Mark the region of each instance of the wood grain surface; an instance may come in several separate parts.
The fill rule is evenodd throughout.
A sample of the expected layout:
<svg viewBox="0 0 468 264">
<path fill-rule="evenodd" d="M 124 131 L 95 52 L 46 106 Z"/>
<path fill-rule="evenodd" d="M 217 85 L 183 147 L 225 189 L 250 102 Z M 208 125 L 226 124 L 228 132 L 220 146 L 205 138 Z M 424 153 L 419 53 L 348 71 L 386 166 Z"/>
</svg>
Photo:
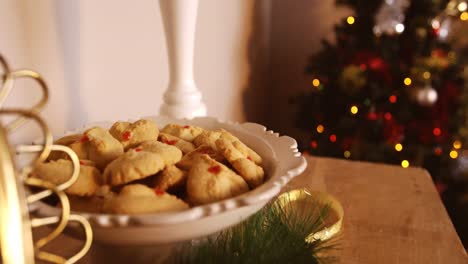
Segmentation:
<svg viewBox="0 0 468 264">
<path fill-rule="evenodd" d="M 396 166 L 322 158 L 307 157 L 309 168 L 292 182 L 293 188 L 302 187 L 326 191 L 338 198 L 343 205 L 345 213 L 344 218 L 344 228 L 340 236 L 339 245 L 340 249 L 332 252 L 338 259 L 337 263 L 354 264 L 373 264 L 377 263 L 384 264 L 425 264 L 429 263 L 452 264 L 468 264 L 467 254 L 460 241 L 427 171 L 419 168 L 404 169 Z M 74 250 L 79 249 L 80 241 L 63 236 L 57 239 L 55 243 L 49 246 L 49 250 L 70 256 Z M 96 244 L 91 251 L 80 263 L 102 263 L 102 261 L 93 261 L 101 248 Z M 35 230 L 36 235 L 44 234 L 45 230 Z M 115 263 L 109 259 L 110 263 Z"/>
</svg>

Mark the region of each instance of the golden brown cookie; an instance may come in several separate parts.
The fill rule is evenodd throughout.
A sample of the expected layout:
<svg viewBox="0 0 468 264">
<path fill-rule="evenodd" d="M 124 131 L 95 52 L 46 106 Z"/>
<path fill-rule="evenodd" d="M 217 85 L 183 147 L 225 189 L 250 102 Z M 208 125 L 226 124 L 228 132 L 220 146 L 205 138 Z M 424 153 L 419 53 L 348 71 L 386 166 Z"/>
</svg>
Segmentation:
<svg viewBox="0 0 468 264">
<path fill-rule="evenodd" d="M 221 132 L 219 131 L 206 131 L 208 130 L 204 131 L 198 136 L 194 139 L 193 143 L 198 147 L 202 145 L 206 145 L 209 146 L 214 149 L 217 150 L 216 141 L 221 136 Z"/>
<path fill-rule="evenodd" d="M 161 190 L 154 190 L 144 185 L 138 184 L 131 184 L 125 186 L 118 195 L 105 200 L 103 209 L 105 213 L 122 214 L 142 214 L 163 212 L 184 210 L 190 207 L 183 201 L 174 196 L 167 193 Z"/>
<path fill-rule="evenodd" d="M 221 132 L 221 134 L 220 138 L 228 140 L 232 142 L 234 147 L 242 153 L 245 157 L 259 165 L 263 162 L 261 156 L 254 151 L 243 143 L 236 137 L 229 132 L 223 129 L 222 129 L 217 130 Z"/>
<path fill-rule="evenodd" d="M 131 149 L 113 161 L 106 167 L 103 174 L 104 182 L 112 186 L 121 185 L 136 180 L 142 179 L 155 174 L 162 170 L 165 166 L 163 158 L 159 155 L 154 153 L 137 149 Z"/>
<path fill-rule="evenodd" d="M 217 161 L 221 162 L 225 160 L 224 156 L 222 156 L 219 152 L 207 145 L 202 145 L 197 148 L 191 152 L 184 155 L 182 159 L 177 163 L 177 166 L 182 169 L 188 171 L 193 165 L 195 161 L 199 155 L 206 154 Z"/>
<path fill-rule="evenodd" d="M 178 188 L 184 185 L 186 180 L 187 172 L 181 170 L 175 166 L 173 165 L 174 166 L 169 166 L 167 167 L 161 172 L 156 175 L 154 183 L 155 188 L 157 188 L 163 191 L 165 191 Z"/>
<path fill-rule="evenodd" d="M 73 164 L 71 160 L 60 159 L 59 160 L 38 164 L 31 173 L 31 177 L 41 178 L 42 179 L 58 185 L 64 183 L 71 177 L 73 170 Z M 84 165 L 80 165 L 80 170 L 78 178 L 75 183 L 64 191 L 68 194 L 82 196 L 90 196 L 94 195 L 99 186 L 101 175 L 98 169 L 92 166 Z"/>
<path fill-rule="evenodd" d="M 106 130 L 102 128 L 98 127 L 94 127 L 84 132 L 82 142 L 87 143 L 88 151 L 88 159 L 94 161 L 98 168 L 102 169 L 110 162 L 119 156 L 123 154 L 123 147 L 121 143 L 117 140 Z"/>
<path fill-rule="evenodd" d="M 140 149 L 161 155 L 164 161 L 165 165 L 166 166 L 170 166 L 175 164 L 181 160 L 182 156 L 182 151 L 178 148 L 174 146 L 163 143 L 155 140 L 150 140 L 152 141 L 146 141 L 139 145 L 137 149 Z"/>
<path fill-rule="evenodd" d="M 202 128 L 190 125 L 183 125 L 183 126 L 176 124 L 167 124 L 161 131 L 161 132 L 175 136 L 184 140 L 187 141 L 191 142 L 199 135 L 204 131 Z"/>
<path fill-rule="evenodd" d="M 175 146 L 181 150 L 183 154 L 189 153 L 195 149 L 195 147 L 192 143 L 179 138 L 172 135 L 161 132 L 159 135 L 159 141 L 160 141 L 166 144 Z"/>
<path fill-rule="evenodd" d="M 212 159 L 208 155 L 204 154 L 205 155 L 200 155 L 190 170 L 187 177 L 187 184 L 186 188 L 189 201 L 194 204 L 197 205 L 205 204 L 218 201 L 236 196 L 248 191 L 249 187 L 242 177 L 238 175 L 222 164 Z"/>
<path fill-rule="evenodd" d="M 252 161 L 248 155 L 246 158 L 245 154 L 238 150 L 234 145 L 237 141 L 233 141 L 233 142 L 228 139 L 222 137 L 216 141 L 218 149 L 223 156 L 227 159 L 229 163 L 233 166 L 237 173 L 242 176 L 244 180 L 248 183 L 250 188 L 254 188 L 258 186 L 263 183 L 264 177 L 264 172 L 263 168 L 259 166 Z"/>
<path fill-rule="evenodd" d="M 148 140 L 157 140 L 159 134 L 159 130 L 155 122 L 150 120 L 142 119 L 133 123 L 125 122 L 115 122 L 109 130 L 110 134 L 115 138 L 121 142 L 125 150 L 135 147 L 141 143 Z"/>
<path fill-rule="evenodd" d="M 75 134 L 71 135 L 68 135 L 58 139 L 55 141 L 54 142 L 55 145 L 59 145 L 68 146 L 72 144 L 73 143 L 77 142 L 81 139 L 82 135 L 80 134 Z M 49 156 L 48 158 L 49 162 L 50 160 L 67 159 L 68 157 L 68 155 L 62 151 L 52 151 Z"/>
</svg>

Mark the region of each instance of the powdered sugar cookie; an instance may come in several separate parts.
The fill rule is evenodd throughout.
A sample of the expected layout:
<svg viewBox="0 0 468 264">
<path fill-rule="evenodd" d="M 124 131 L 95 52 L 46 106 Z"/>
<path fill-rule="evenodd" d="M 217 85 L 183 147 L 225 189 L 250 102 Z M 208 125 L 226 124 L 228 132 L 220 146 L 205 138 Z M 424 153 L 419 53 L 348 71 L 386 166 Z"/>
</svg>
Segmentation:
<svg viewBox="0 0 468 264">
<path fill-rule="evenodd" d="M 193 165 L 197 157 L 197 156 L 205 154 L 209 155 L 209 156 L 217 161 L 221 162 L 225 160 L 224 156 L 222 156 L 219 152 L 207 145 L 202 145 L 197 148 L 191 152 L 184 155 L 182 159 L 177 164 L 178 167 L 184 170 L 189 170 Z"/>
<path fill-rule="evenodd" d="M 159 140 L 164 143 L 169 145 L 173 145 L 181 150 L 183 154 L 189 153 L 195 149 L 195 147 L 192 143 L 179 138 L 172 135 L 161 132 L 159 135 Z"/>
<path fill-rule="evenodd" d="M 187 178 L 187 184 L 186 188 L 189 201 L 194 204 L 197 205 L 210 203 L 233 197 L 248 191 L 249 187 L 242 177 L 238 175 L 222 164 L 210 158 L 208 155 L 204 154 L 199 156 L 189 172 Z"/>
<path fill-rule="evenodd" d="M 228 139 L 222 137 L 216 141 L 217 147 L 220 152 L 228 161 L 234 168 L 239 175 L 241 175 L 251 188 L 254 188 L 258 186 L 263 183 L 264 176 L 264 172 L 263 168 L 255 164 L 250 158 L 250 156 L 245 157 L 245 154 L 238 150 L 234 145 L 237 141 L 232 142 Z"/>
<path fill-rule="evenodd" d="M 220 138 L 228 140 L 232 142 L 234 147 L 244 155 L 245 157 L 259 165 L 262 163 L 262 159 L 260 155 L 259 155 L 254 151 L 239 140 L 239 139 L 229 132 L 223 129 L 218 130 L 222 133 L 221 134 Z"/>
<path fill-rule="evenodd" d="M 155 174 L 162 170 L 165 166 L 163 158 L 159 155 L 154 153 L 137 149 L 131 149 L 113 161 L 105 168 L 103 175 L 104 182 L 112 186 L 121 185 L 132 181 L 142 179 Z"/>
<path fill-rule="evenodd" d="M 165 191 L 178 188 L 184 185 L 186 180 L 187 174 L 188 173 L 182 170 L 181 170 L 175 166 L 168 166 L 161 172 L 156 175 L 154 183 L 155 188 Z"/>
<path fill-rule="evenodd" d="M 198 146 L 205 145 L 209 146 L 212 148 L 216 150 L 217 150 L 216 141 L 221 136 L 221 132 L 219 131 L 203 131 L 200 135 L 195 138 L 193 142 L 194 142 L 195 146 L 200 147 Z"/>
<path fill-rule="evenodd" d="M 184 210 L 189 208 L 188 204 L 174 196 L 167 193 L 161 190 L 154 190 L 144 185 L 138 184 L 131 184 L 124 187 L 118 195 L 105 200 L 103 208 L 105 213 L 124 214 L 142 214 L 163 212 Z"/>
<path fill-rule="evenodd" d="M 150 140 L 152 141 L 146 141 L 139 145 L 137 149 L 140 149 L 161 155 L 164 161 L 165 165 L 166 166 L 170 166 L 175 164 L 181 160 L 182 156 L 182 151 L 178 148 L 174 146 L 163 143 L 155 140 Z"/>
<path fill-rule="evenodd" d="M 30 176 L 42 179 L 57 185 L 64 183 L 71 177 L 73 170 L 73 164 L 71 160 L 60 159 L 55 161 L 51 161 L 47 163 L 41 163 L 36 166 Z M 93 196 L 100 185 L 101 174 L 98 169 L 92 166 L 88 166 L 83 163 L 81 164 L 78 179 L 68 188 L 64 191 L 68 194 L 79 196 Z"/>
<path fill-rule="evenodd" d="M 184 140 L 187 141 L 191 142 L 199 135 L 204 131 L 202 128 L 194 126 L 188 125 L 180 126 L 182 125 L 172 124 L 167 124 L 161 131 L 161 132 L 175 136 Z"/>
<path fill-rule="evenodd" d="M 148 140 L 157 140 L 159 134 L 159 130 L 155 122 L 150 120 L 142 119 L 133 123 L 125 122 L 115 122 L 109 130 L 110 134 L 115 138 L 120 141 L 123 146 L 125 150 L 135 147 L 141 143 Z"/>
</svg>

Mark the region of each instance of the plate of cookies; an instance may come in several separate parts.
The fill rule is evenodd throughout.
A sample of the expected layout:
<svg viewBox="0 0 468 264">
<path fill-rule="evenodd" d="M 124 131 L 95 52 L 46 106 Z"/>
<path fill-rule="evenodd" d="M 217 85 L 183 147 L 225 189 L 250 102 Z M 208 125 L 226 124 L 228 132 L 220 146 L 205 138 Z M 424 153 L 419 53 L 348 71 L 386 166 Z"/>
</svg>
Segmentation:
<svg viewBox="0 0 468 264">
<path fill-rule="evenodd" d="M 75 152 L 80 160 L 80 170 L 78 180 L 64 191 L 68 194 L 72 211 L 87 217 L 93 228 L 94 240 L 102 243 L 120 245 L 163 244 L 189 240 L 212 234 L 236 224 L 258 211 L 279 194 L 282 188 L 293 178 L 306 170 L 306 161 L 298 151 L 296 141 L 292 138 L 269 131 L 261 124 L 222 122 L 214 118 L 206 117 L 191 119 L 174 119 L 162 116 L 151 116 L 135 120 L 94 123 L 66 133 L 55 140 L 55 144 L 68 146 Z M 72 173 L 73 167 L 72 161 L 61 152 L 51 152 L 47 162 L 37 165 L 31 173 L 31 177 L 36 177 L 59 184 L 65 182 Z M 51 201 L 39 202 L 34 210 L 40 216 L 59 215 L 60 209 Z"/>
</svg>

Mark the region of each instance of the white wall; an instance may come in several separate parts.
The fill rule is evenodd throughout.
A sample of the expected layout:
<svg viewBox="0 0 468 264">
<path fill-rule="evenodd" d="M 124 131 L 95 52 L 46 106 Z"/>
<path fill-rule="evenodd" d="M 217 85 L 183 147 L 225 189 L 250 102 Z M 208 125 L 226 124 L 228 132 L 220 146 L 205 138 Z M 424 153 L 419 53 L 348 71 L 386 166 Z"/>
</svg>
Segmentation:
<svg viewBox="0 0 468 264">
<path fill-rule="evenodd" d="M 15 66 L 32 68 L 42 73 L 48 82 L 51 92 L 51 99 L 44 115 L 48 118 L 54 132 L 59 134 L 64 130 L 79 126 L 85 123 L 103 120 L 112 120 L 157 114 L 162 101 L 162 95 L 168 83 L 168 70 L 164 34 L 157 0 L 98 0 L 65 1 L 57 0 L 1 0 L 0 5 L 0 50 Z M 246 118 L 243 110 L 242 95 L 247 86 L 250 69 L 247 53 L 255 2 L 247 0 L 242 1 L 234 0 L 201 0 L 199 7 L 195 49 L 195 79 L 203 94 L 209 115 L 226 120 L 244 121 Z"/>
</svg>

